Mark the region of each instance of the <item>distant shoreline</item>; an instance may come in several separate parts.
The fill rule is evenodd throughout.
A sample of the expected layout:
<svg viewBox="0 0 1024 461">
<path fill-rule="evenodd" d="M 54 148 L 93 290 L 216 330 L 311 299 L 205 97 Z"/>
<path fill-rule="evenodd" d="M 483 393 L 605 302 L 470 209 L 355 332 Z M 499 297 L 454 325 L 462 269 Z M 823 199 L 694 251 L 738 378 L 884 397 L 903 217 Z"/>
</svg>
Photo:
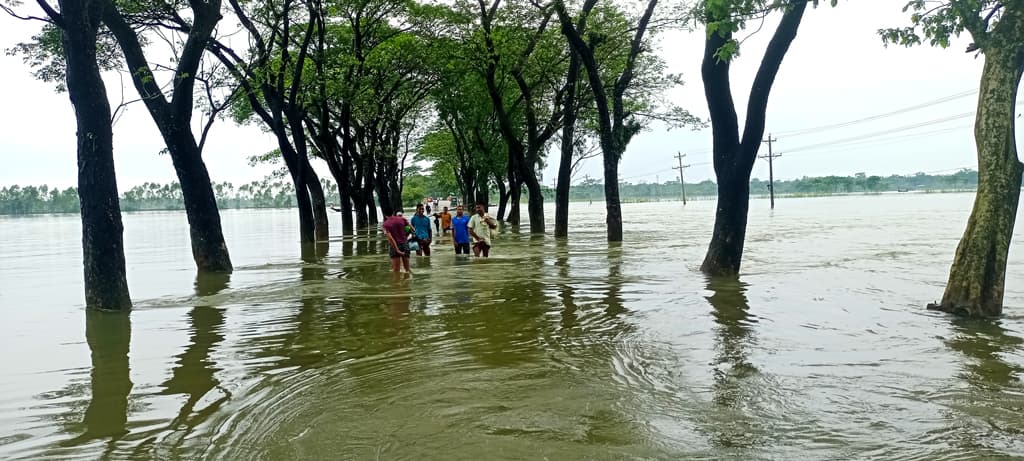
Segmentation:
<svg viewBox="0 0 1024 461">
<path fill-rule="evenodd" d="M 904 192 L 892 191 L 868 192 L 803 193 L 795 193 L 777 194 L 775 199 L 813 198 L 852 196 L 944 194 L 965 193 L 974 193 L 977 189 L 933 189 L 931 190 L 913 190 Z M 622 200 L 623 203 L 680 202 L 682 197 L 656 197 Z M 57 211 L 46 211 L 42 212 L 20 213 L 0 213 L 0 216 L 30 216 L 53 215 L 77 215 L 78 211 L 61 212 Z M 127 210 L 122 210 L 122 214 L 130 214 L 154 212 L 184 211 L 184 207 L 169 207 L 162 208 Z M 291 210 L 296 208 L 292 207 L 234 207 L 220 208 L 221 211 L 246 210 Z M 700 195 L 696 196 L 687 196 L 687 201 L 709 201 L 718 199 L 713 195 Z M 600 196 L 590 200 L 573 199 L 570 203 L 604 202 L 604 197 Z M 769 199 L 769 194 L 752 194 L 749 199 Z M 521 206 L 528 203 L 524 194 Z M 552 204 L 553 200 L 545 199 Z M 497 208 L 497 203 L 491 205 Z"/>
</svg>

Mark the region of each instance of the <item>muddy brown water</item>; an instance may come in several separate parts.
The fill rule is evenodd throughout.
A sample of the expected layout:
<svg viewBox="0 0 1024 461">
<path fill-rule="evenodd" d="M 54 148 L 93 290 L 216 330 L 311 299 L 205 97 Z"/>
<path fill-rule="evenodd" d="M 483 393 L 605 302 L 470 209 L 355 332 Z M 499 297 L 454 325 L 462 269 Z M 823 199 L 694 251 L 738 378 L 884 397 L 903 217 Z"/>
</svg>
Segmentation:
<svg viewBox="0 0 1024 461">
<path fill-rule="evenodd" d="M 297 262 L 296 219 L 292 210 L 225 211 L 222 218 L 237 271 L 228 278 L 194 277 L 184 214 L 171 212 L 125 214 L 129 282 L 136 307 L 130 316 L 90 313 L 83 310 L 78 216 L 0 217 L 0 339 L 0 459 L 407 459 L 414 460 L 551 459 L 1024 459 L 1024 226 L 1018 225 L 1007 278 L 1006 315 L 997 321 L 961 321 L 922 308 L 939 297 L 973 197 L 968 194 L 886 194 L 875 196 L 780 200 L 772 213 L 763 199 L 752 202 L 745 267 L 738 280 L 708 280 L 697 270 L 710 235 L 714 202 L 632 204 L 624 206 L 626 243 L 610 247 L 604 240 L 602 205 L 573 204 L 569 241 L 532 237 L 504 229 L 489 260 L 457 259 L 442 241 L 435 243 L 435 256 L 413 261 L 413 279 L 393 281 L 380 237 L 335 238 L 322 265 Z"/>
</svg>

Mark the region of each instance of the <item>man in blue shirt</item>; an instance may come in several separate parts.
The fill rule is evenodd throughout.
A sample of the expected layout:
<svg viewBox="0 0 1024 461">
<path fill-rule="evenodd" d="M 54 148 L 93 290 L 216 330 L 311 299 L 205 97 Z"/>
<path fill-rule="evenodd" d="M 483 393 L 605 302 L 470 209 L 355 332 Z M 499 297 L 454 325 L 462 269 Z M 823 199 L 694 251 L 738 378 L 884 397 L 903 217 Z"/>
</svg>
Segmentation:
<svg viewBox="0 0 1024 461">
<path fill-rule="evenodd" d="M 424 213 L 424 205 L 421 203 L 416 206 L 415 215 L 411 218 L 411 223 L 418 241 L 419 248 L 416 252 L 418 256 L 430 256 L 430 245 L 432 241 L 432 231 L 429 218 Z"/>
<path fill-rule="evenodd" d="M 470 237 L 468 225 L 470 220 L 469 216 L 464 215 L 464 209 L 461 205 L 457 207 L 456 216 L 452 218 L 453 237 L 456 255 L 461 254 L 470 255 Z"/>
</svg>

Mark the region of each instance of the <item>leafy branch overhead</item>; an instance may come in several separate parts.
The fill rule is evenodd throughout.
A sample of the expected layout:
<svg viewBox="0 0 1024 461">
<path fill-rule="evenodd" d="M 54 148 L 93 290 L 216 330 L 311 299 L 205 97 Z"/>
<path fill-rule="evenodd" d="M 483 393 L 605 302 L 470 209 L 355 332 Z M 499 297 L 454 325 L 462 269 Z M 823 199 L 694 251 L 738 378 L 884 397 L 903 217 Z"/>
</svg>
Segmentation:
<svg viewBox="0 0 1024 461">
<path fill-rule="evenodd" d="M 926 42 L 931 45 L 945 48 L 949 47 L 952 39 L 959 37 L 965 32 L 969 33 L 974 41 L 968 47 L 967 52 L 996 47 L 1018 46 L 1020 43 L 1007 38 L 1006 34 L 996 33 L 1001 21 L 1011 6 L 1017 11 L 1021 7 L 1016 0 L 954 0 L 938 1 L 912 0 L 903 7 L 903 12 L 912 12 L 910 19 L 911 25 L 897 28 L 880 29 L 879 33 L 886 45 L 891 44 L 906 46 L 920 45 Z"/>
<path fill-rule="evenodd" d="M 702 0 L 695 3 L 690 15 L 696 23 L 704 25 L 707 36 L 716 35 L 724 40 L 716 52 L 717 59 L 724 61 L 729 61 L 739 56 L 742 44 L 745 39 L 740 39 L 733 36 L 739 32 L 746 30 L 751 22 L 759 22 L 759 26 L 752 34 L 760 31 L 764 21 L 770 14 L 779 12 L 783 13 L 796 7 L 796 3 L 809 3 L 815 8 L 824 0 Z M 828 0 L 829 5 L 833 7 L 838 6 L 838 0 Z"/>
</svg>

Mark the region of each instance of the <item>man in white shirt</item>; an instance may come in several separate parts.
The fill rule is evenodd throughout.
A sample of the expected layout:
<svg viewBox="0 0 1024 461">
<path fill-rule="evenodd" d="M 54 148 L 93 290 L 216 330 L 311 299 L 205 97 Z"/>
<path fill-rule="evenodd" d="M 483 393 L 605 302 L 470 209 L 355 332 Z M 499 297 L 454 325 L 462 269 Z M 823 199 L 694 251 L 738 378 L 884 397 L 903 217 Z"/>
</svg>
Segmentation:
<svg viewBox="0 0 1024 461">
<path fill-rule="evenodd" d="M 477 203 L 475 209 L 475 213 L 471 218 L 468 226 L 470 234 L 474 241 L 473 250 L 475 256 L 489 257 L 489 251 L 492 245 L 491 238 L 491 230 L 496 229 L 497 225 L 496 220 L 485 213 L 485 208 L 483 204 Z"/>
</svg>

